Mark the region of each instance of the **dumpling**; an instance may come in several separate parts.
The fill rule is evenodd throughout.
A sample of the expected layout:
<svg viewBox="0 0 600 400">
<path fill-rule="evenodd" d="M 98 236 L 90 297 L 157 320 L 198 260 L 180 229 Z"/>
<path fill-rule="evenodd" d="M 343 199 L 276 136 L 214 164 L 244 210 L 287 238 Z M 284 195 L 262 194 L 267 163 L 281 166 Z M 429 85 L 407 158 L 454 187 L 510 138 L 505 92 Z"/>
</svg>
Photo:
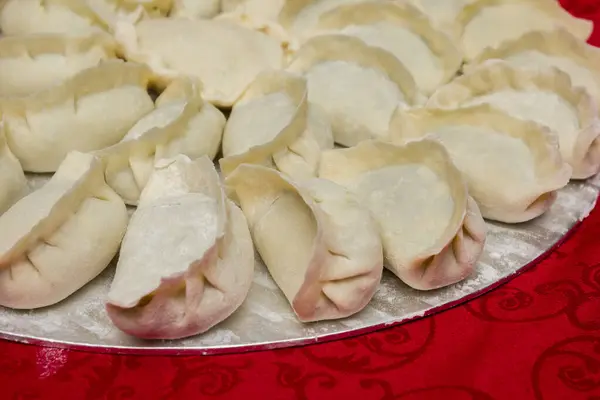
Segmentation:
<svg viewBox="0 0 600 400">
<path fill-rule="evenodd" d="M 425 13 L 433 24 L 440 29 L 451 36 L 456 34 L 456 20 L 463 8 L 467 5 L 474 3 L 479 0 L 409 0 L 409 3 L 415 6 Z M 399 4 L 405 0 L 394 0 Z"/>
<path fill-rule="evenodd" d="M 278 16 L 278 22 L 287 30 L 296 37 L 301 37 L 307 32 L 313 29 L 317 23 L 321 15 L 339 6 L 355 3 L 369 1 L 377 1 L 375 0 L 286 0 L 283 5 Z"/>
<path fill-rule="evenodd" d="M 0 4 L 0 29 L 4 35 L 23 35 L 35 33 L 56 33 L 85 34 L 102 31 L 106 27 L 100 18 L 86 5 L 85 0 L 3 0 Z"/>
<path fill-rule="evenodd" d="M 324 152 L 319 176 L 347 187 L 371 212 L 379 226 L 387 268 L 408 285 L 418 290 L 431 290 L 455 283 L 470 275 L 482 252 L 486 234 L 486 227 L 476 203 L 469 195 L 461 174 L 442 145 L 434 140 L 425 139 L 398 146 L 376 141 L 367 141 L 349 149 L 331 150 Z"/>
<path fill-rule="evenodd" d="M 117 23 L 115 27 L 115 37 L 123 45 L 125 55 L 128 60 L 146 63 L 158 75 L 167 81 L 178 76 L 190 76 L 200 79 L 204 86 L 203 98 L 217 106 L 229 107 L 237 100 L 246 88 L 262 70 L 281 68 L 284 57 L 280 41 L 267 35 L 224 20 L 201 20 L 157 18 L 139 21 L 135 24 L 124 20 Z"/>
<path fill-rule="evenodd" d="M 565 11 L 557 1 L 543 0 L 479 0 L 463 8 L 458 18 L 462 48 L 466 59 L 470 61 L 474 59 L 488 47 L 496 47 L 506 40 L 515 39 L 527 33 L 535 31 L 550 31 L 560 28 L 566 29 L 578 38 L 584 41 L 590 36 L 593 26 L 592 22 L 575 18 Z"/>
<path fill-rule="evenodd" d="M 462 64 L 462 55 L 454 43 L 443 33 L 433 28 L 427 17 L 414 7 L 405 3 L 383 2 L 375 2 L 369 1 L 339 6 L 326 13 L 322 13 L 311 34 L 328 33 L 337 33 L 356 37 L 364 41 L 368 45 L 381 48 L 393 54 L 410 72 L 418 88 L 425 94 L 429 94 L 455 76 Z"/>
<path fill-rule="evenodd" d="M 39 34 L 20 36 L 7 36 L 0 38 L 0 96 L 21 96 L 44 90 L 73 76 L 82 70 L 93 67 L 104 61 L 116 58 L 116 44 L 108 34 L 97 33 L 84 36 L 70 36 L 59 34 Z"/>
<path fill-rule="evenodd" d="M 72 151 L 67 157 L 51 180 L 40 189 L 23 198 L 0 217 L 0 305 L 18 309 L 30 309 L 48 306 L 63 300 L 86 284 L 104 270 L 117 252 L 128 223 L 128 215 L 124 202 L 105 184 L 101 162 L 91 155 Z"/>
<path fill-rule="evenodd" d="M 216 17 L 221 11 L 221 0 L 174 0 L 169 17 L 176 18 L 183 17 L 193 19 L 206 19 Z"/>
<path fill-rule="evenodd" d="M 17 201 L 26 194 L 28 187 L 27 181 L 22 168 L 19 162 L 8 147 L 4 133 L 4 127 L 0 122 L 0 215 L 4 212 Z"/>
<path fill-rule="evenodd" d="M 139 206 L 132 217 L 123 242 L 115 275 L 108 294 L 107 312 L 114 324 L 128 334 L 147 339 L 172 339 L 190 336 L 206 331 L 232 314 L 244 302 L 252 283 L 254 268 L 254 251 L 252 241 L 244 215 L 223 193 L 218 175 L 211 161 L 206 156 L 195 161 L 181 155 L 173 159 L 160 160 L 142 195 Z"/>
<path fill-rule="evenodd" d="M 418 91 L 410 72 L 391 54 L 379 48 L 369 46 L 359 39 L 342 35 L 323 35 L 312 38 L 305 42 L 287 68 L 291 72 L 302 73 L 307 81 L 309 102 L 321 106 L 326 112 L 330 119 L 335 142 L 345 146 L 353 146 L 361 141 L 373 138 L 383 138 L 387 133 L 391 116 L 399 104 L 416 105 L 423 102 L 423 97 Z"/>
<path fill-rule="evenodd" d="M 568 75 L 554 68 L 545 71 L 517 68 L 499 60 L 491 60 L 437 90 L 428 101 L 427 106 L 431 108 L 455 108 L 487 103 L 506 112 L 515 117 L 536 122 L 548 127 L 558 135 L 559 143 L 562 156 L 573 168 L 573 179 L 583 179 L 595 174 L 600 167 L 600 131 L 598 119 L 598 108 L 585 89 L 573 87 Z"/>
<path fill-rule="evenodd" d="M 154 109 L 154 104 L 147 90 L 152 77 L 151 70 L 140 64 L 126 63 L 119 60 L 105 62 L 96 67 L 84 70 L 62 83 L 26 97 L 9 99 L 0 104 L 0 109 L 5 125 L 9 146 L 22 165 L 24 170 L 30 172 L 54 172 L 68 152 L 75 150 L 84 152 L 100 149 L 114 144 L 120 141 L 137 120 Z"/>
<path fill-rule="evenodd" d="M 218 152 L 225 123 L 225 117 L 217 108 L 203 101 L 200 94 L 201 87 L 199 83 L 187 78 L 182 78 L 173 82 L 159 97 L 156 102 L 156 109 L 143 117 L 131 128 L 120 143 L 97 152 L 98 156 L 106 161 L 106 181 L 124 200 L 127 204 L 136 205 L 138 200 L 154 169 L 155 163 L 161 159 L 171 158 L 180 154 L 195 159 L 205 155 L 213 159 Z"/>
<path fill-rule="evenodd" d="M 300 76 L 284 71 L 269 71 L 259 74 L 257 78 L 247 89 L 240 99 L 234 106 L 226 125 L 223 137 L 223 157 L 220 162 L 222 172 L 227 175 L 242 163 L 255 164 L 264 164 L 275 167 L 293 177 L 300 178 L 314 177 L 317 172 L 321 149 L 308 124 L 308 111 L 306 81 Z"/>
<path fill-rule="evenodd" d="M 375 292 L 381 277 L 383 260 L 381 242 L 376 225 L 368 211 L 347 191 L 331 182 L 315 178 L 298 184 L 276 170 L 256 165 L 242 164 L 226 179 L 225 183 L 239 203 L 248 221 L 255 245 L 271 275 L 290 303 L 299 320 L 305 322 L 341 318 L 354 314 L 365 307 Z"/>
<path fill-rule="evenodd" d="M 473 61 L 472 65 L 466 67 L 467 71 L 490 59 L 501 59 L 516 67 L 531 68 L 543 70 L 549 67 L 554 67 L 569 75 L 573 86 L 585 88 L 592 96 L 600 107 L 600 50 L 582 41 L 563 29 L 559 29 L 551 32 L 531 32 L 517 39 L 504 42 L 498 47 L 493 49 L 489 48 Z"/>
<path fill-rule="evenodd" d="M 520 120 L 487 105 L 480 105 L 456 110 L 426 109 L 398 110 L 391 124 L 390 139 L 395 143 L 401 143 L 431 135 L 439 140 L 446 148 L 467 182 L 470 194 L 477 203 L 484 218 L 510 223 L 522 222 L 535 218 L 548 210 L 556 198 L 556 191 L 567 184 L 572 172 L 571 167 L 562 160 L 556 136 L 546 128 L 532 122 Z"/>
</svg>

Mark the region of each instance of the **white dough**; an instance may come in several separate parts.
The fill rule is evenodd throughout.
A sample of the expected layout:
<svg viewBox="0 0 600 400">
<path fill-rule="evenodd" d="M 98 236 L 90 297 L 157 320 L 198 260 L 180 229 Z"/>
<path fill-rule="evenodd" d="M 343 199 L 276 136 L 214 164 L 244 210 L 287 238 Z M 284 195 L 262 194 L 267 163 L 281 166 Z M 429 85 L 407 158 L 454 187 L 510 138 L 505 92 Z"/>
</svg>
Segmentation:
<svg viewBox="0 0 600 400">
<path fill-rule="evenodd" d="M 346 317 L 360 311 L 372 297 L 380 280 L 382 271 L 382 248 L 376 225 L 369 213 L 349 192 L 331 182 L 318 179 L 295 182 L 274 170 L 261 166 L 244 164 L 237 168 L 225 181 L 234 193 L 249 223 L 255 245 L 271 275 L 289 301 L 300 321 L 314 321 Z"/>
<path fill-rule="evenodd" d="M 109 292 L 107 308 L 109 316 L 115 325 L 127 333 L 143 338 L 160 339 L 182 338 L 202 333 L 226 318 L 242 304 L 251 286 L 254 267 L 254 255 L 252 242 L 244 216 L 236 206 L 225 198 L 217 173 L 210 159 L 206 157 L 193 161 L 183 155 L 158 163 L 155 171 L 142 194 L 139 206 L 134 214 L 124 239 L 115 276 Z"/>
<path fill-rule="evenodd" d="M 128 222 L 127 210 L 122 200 L 105 184 L 102 165 L 93 155 L 74 152 L 69 154 L 56 173 L 46 185 L 23 198 L 0 217 L 0 304 L 7 307 L 22 309 L 45 307 L 59 302 L 79 289 L 104 270 L 117 252 Z"/>
</svg>

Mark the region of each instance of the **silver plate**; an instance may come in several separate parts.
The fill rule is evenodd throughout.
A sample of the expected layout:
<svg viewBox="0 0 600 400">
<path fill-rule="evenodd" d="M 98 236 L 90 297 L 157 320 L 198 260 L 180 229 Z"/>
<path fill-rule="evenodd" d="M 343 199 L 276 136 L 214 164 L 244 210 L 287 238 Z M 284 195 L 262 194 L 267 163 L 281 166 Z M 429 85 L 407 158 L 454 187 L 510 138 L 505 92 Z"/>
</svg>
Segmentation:
<svg viewBox="0 0 600 400">
<path fill-rule="evenodd" d="M 247 300 L 235 314 L 205 334 L 183 340 L 171 341 L 143 341 L 124 334 L 112 325 L 104 310 L 104 300 L 114 273 L 113 265 L 92 282 L 66 300 L 54 306 L 34 311 L 16 311 L 0 307 L 0 337 L 21 342 L 114 353 L 191 354 L 209 354 L 239 352 L 260 349 L 267 349 L 319 342 L 356 335 L 427 315 L 457 304 L 482 293 L 500 284 L 543 255 L 556 244 L 581 220 L 587 216 L 594 206 L 599 192 L 600 180 L 598 176 L 587 181 L 571 183 L 559 192 L 557 201 L 548 213 L 533 221 L 517 225 L 488 223 L 489 231 L 484 254 L 473 276 L 458 284 L 430 292 L 420 292 L 409 288 L 389 273 L 385 272 L 380 286 L 371 303 L 360 313 L 342 320 L 303 324 L 297 321 L 286 300 L 272 280 L 263 264 L 257 261 L 254 283 Z M 35 179 L 32 185 L 37 186 L 42 181 Z"/>
</svg>

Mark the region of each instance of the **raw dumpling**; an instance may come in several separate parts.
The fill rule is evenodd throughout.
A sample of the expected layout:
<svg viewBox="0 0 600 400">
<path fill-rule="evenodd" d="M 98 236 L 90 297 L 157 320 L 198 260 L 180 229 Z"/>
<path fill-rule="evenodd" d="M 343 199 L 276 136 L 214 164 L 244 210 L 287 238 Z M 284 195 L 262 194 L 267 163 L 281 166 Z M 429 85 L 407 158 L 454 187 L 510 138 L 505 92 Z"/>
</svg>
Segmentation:
<svg viewBox="0 0 600 400">
<path fill-rule="evenodd" d="M 460 36 L 464 54 L 467 60 L 473 60 L 488 47 L 496 47 L 506 40 L 515 39 L 527 33 L 535 31 L 550 31 L 560 28 L 565 28 L 578 38 L 585 41 L 590 36 L 593 26 L 592 22 L 575 18 L 562 9 L 558 1 L 542 0 L 479 0 L 463 8 L 458 18 L 458 25 L 461 30 Z"/>
<path fill-rule="evenodd" d="M 324 151 L 319 176 L 349 188 L 370 211 L 379 225 L 387 267 L 404 282 L 415 289 L 430 290 L 453 284 L 469 276 L 482 252 L 486 234 L 486 227 L 476 203 L 469 195 L 460 172 L 454 165 L 444 147 L 437 141 L 425 139 L 411 142 L 402 147 L 375 141 L 364 142 L 353 148 Z"/>
<path fill-rule="evenodd" d="M 369 213 L 349 192 L 331 182 L 315 178 L 297 184 L 279 172 L 262 166 L 242 164 L 226 180 L 226 184 L 232 191 L 247 218 L 255 245 L 271 275 L 290 303 L 299 320 L 305 322 L 341 318 L 354 314 L 365 307 L 375 292 L 381 277 L 383 260 L 381 242 L 376 225 Z"/>
<path fill-rule="evenodd" d="M 206 155 L 212 159 L 218 152 L 225 123 L 225 117 L 218 109 L 202 100 L 200 93 L 202 87 L 199 83 L 187 78 L 182 78 L 173 82 L 156 101 L 156 109 L 143 117 L 132 127 L 121 142 L 96 153 L 106 161 L 106 181 L 124 200 L 127 204 L 135 205 L 150 177 L 158 160 L 170 158 L 182 154 L 194 159 Z"/>
<path fill-rule="evenodd" d="M 193 19 L 203 19 L 212 18 L 218 15 L 221 10 L 221 0 L 174 0 L 170 15 L 168 16 L 176 18 L 183 17 Z"/>
<path fill-rule="evenodd" d="M 0 29 L 4 35 L 23 35 L 35 33 L 57 33 L 84 34 L 101 31 L 106 27 L 100 18 L 86 5 L 85 0 L 4 0 L 0 4 Z"/>
<path fill-rule="evenodd" d="M 447 35 L 433 28 L 425 15 L 411 5 L 391 2 L 374 2 L 370 1 L 339 6 L 321 15 L 312 33 L 337 33 L 356 37 L 364 41 L 368 45 L 381 48 L 393 54 L 410 72 L 418 88 L 425 94 L 429 94 L 455 76 L 462 64 L 462 55 Z"/>
<path fill-rule="evenodd" d="M 116 44 L 108 34 L 98 33 L 85 36 L 71 36 L 59 34 L 38 34 L 22 36 L 7 36 L 0 38 L 0 96 L 19 96 L 29 94 L 46 89 L 71 77 L 83 70 L 95 66 L 104 61 L 116 58 Z"/>
<path fill-rule="evenodd" d="M 555 134 L 534 122 L 517 119 L 487 105 L 481 105 L 455 110 L 427 109 L 399 110 L 391 124 L 390 139 L 397 144 L 431 135 L 438 139 L 446 148 L 467 182 L 470 194 L 476 201 L 484 218 L 510 223 L 522 222 L 535 218 L 548 210 L 556 198 L 556 191 L 567 184 L 572 172 L 571 167 L 563 161 Z"/>
<path fill-rule="evenodd" d="M 0 122 L 0 215 L 27 193 L 28 185 L 23 170 L 19 162 L 8 147 L 5 138 L 3 125 Z"/>
<path fill-rule="evenodd" d="M 549 67 L 555 67 L 569 75 L 573 86 L 585 88 L 592 96 L 600 107 L 600 50 L 582 41 L 563 29 L 559 29 L 551 32 L 532 32 L 524 35 L 520 38 L 502 43 L 498 48 L 491 49 L 489 48 L 473 61 L 473 65 L 465 69 L 469 70 L 490 59 L 502 59 L 514 66 L 543 70 Z"/>
<path fill-rule="evenodd" d="M 152 75 L 150 70 L 141 64 L 127 63 L 120 61 L 108 61 L 96 67 L 82 71 L 61 84 L 22 98 L 14 98 L 3 102 L 0 106 L 0 110 L 3 115 L 9 147 L 20 161 L 25 171 L 32 172 L 54 172 L 69 151 L 75 150 L 84 152 L 100 149 L 114 144 L 120 141 L 135 122 L 154 108 L 154 104 L 147 91 Z"/>
<path fill-rule="evenodd" d="M 72 151 L 67 157 L 51 180 L 40 189 L 23 198 L 0 217 L 0 305 L 18 309 L 29 309 L 49 306 L 64 299 L 86 284 L 104 270 L 117 252 L 128 223 L 128 215 L 124 202 L 105 184 L 101 162 L 91 155 Z"/>
<path fill-rule="evenodd" d="M 157 18 L 139 21 L 135 24 L 124 20 L 115 25 L 115 37 L 123 45 L 126 58 L 130 60 L 145 63 L 157 74 L 168 81 L 172 78 L 183 75 L 192 76 L 201 80 L 204 86 L 203 98 L 217 106 L 229 107 L 237 100 L 246 88 L 262 70 L 281 68 L 283 60 L 283 51 L 279 41 L 262 33 L 238 25 L 232 22 L 223 20 L 201 20 Z"/>
<path fill-rule="evenodd" d="M 286 0 L 278 16 L 278 22 L 287 30 L 296 37 L 302 37 L 307 32 L 313 29 L 317 23 L 321 15 L 339 6 L 349 4 L 375 0 Z"/>
<path fill-rule="evenodd" d="M 321 149 L 308 124 L 308 112 L 306 82 L 303 77 L 284 71 L 268 71 L 260 74 L 234 106 L 226 125 L 223 140 L 223 158 L 220 162 L 222 172 L 227 175 L 242 163 L 253 164 L 264 164 L 275 167 L 293 177 L 300 178 L 314 177 L 317 172 Z"/>
<path fill-rule="evenodd" d="M 491 60 L 436 91 L 427 103 L 429 108 L 456 108 L 487 103 L 506 112 L 515 117 L 536 122 L 548 127 L 558 135 L 559 143 L 562 156 L 573 168 L 573 179 L 583 179 L 595 174 L 600 167 L 600 127 L 598 119 L 598 108 L 585 89 L 573 87 L 568 75 L 554 68 L 542 71 L 512 67 L 508 63 L 496 60 Z"/>
<path fill-rule="evenodd" d="M 414 5 L 427 15 L 431 22 L 437 27 L 449 35 L 456 35 L 456 19 L 465 6 L 473 3 L 479 0 L 409 0 L 409 3 Z M 399 3 L 403 2 L 405 0 L 395 0 Z"/>
<path fill-rule="evenodd" d="M 418 91 L 410 73 L 393 55 L 379 48 L 369 46 L 359 39 L 342 35 L 322 35 L 310 39 L 304 43 L 288 67 L 289 71 L 305 74 L 308 86 L 308 101 L 321 106 L 327 113 L 330 118 L 334 139 L 338 143 L 345 146 L 353 146 L 361 141 L 373 138 L 381 138 L 386 137 L 391 116 L 399 104 L 417 105 L 423 101 L 422 96 Z"/>
<path fill-rule="evenodd" d="M 107 312 L 114 324 L 125 332 L 138 337 L 152 339 L 176 339 L 202 333 L 228 317 L 242 304 L 251 286 L 254 269 L 254 253 L 252 241 L 244 215 L 233 203 L 226 199 L 221 187 L 219 177 L 211 161 L 206 156 L 195 161 L 181 155 L 173 159 L 160 161 L 142 194 L 139 206 L 133 215 L 124 239 L 115 275 L 108 295 Z"/>
</svg>

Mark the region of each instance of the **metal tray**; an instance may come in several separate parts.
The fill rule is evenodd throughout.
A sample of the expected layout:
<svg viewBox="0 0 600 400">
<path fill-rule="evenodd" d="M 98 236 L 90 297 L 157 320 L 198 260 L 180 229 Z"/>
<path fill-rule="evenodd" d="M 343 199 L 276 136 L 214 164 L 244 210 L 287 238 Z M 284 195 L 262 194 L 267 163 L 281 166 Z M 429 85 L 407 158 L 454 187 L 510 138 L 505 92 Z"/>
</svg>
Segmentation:
<svg viewBox="0 0 600 400">
<path fill-rule="evenodd" d="M 52 307 L 31 311 L 16 311 L 0 307 L 0 337 L 20 342 L 87 350 L 97 352 L 151 354 L 207 354 L 241 352 L 306 344 L 353 336 L 434 313 L 460 303 L 481 294 L 505 281 L 546 253 L 556 244 L 593 209 L 600 189 L 600 178 L 596 176 L 588 181 L 571 183 L 559 191 L 558 199 L 549 212 L 531 222 L 514 225 L 488 223 L 489 231 L 484 254 L 473 275 L 464 281 L 446 288 L 428 292 L 419 292 L 408 287 L 389 273 L 385 272 L 378 291 L 368 306 L 360 313 L 342 320 L 303 324 L 297 321 L 286 300 L 272 280 L 262 262 L 257 261 L 253 286 L 245 303 L 229 318 L 205 334 L 182 340 L 170 341 L 144 341 L 126 335 L 112 325 L 104 310 L 104 300 L 114 273 L 114 266 L 110 266 L 105 272 L 68 299 Z M 31 180 L 35 188 L 47 179 L 36 177 Z"/>
</svg>

